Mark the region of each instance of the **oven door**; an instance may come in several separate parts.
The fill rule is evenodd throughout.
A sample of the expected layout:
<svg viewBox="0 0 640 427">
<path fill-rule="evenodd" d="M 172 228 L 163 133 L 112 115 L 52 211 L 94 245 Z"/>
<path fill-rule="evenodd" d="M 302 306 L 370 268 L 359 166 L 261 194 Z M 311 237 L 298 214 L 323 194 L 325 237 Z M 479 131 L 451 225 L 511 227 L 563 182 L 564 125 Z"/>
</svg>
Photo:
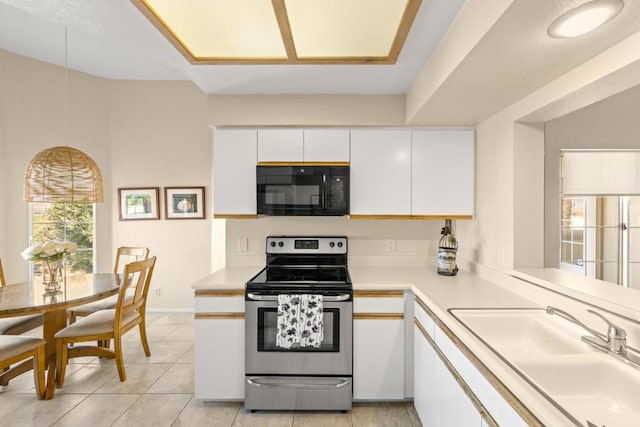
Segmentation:
<svg viewBox="0 0 640 427">
<path fill-rule="evenodd" d="M 261 295 L 249 294 L 246 302 L 245 325 L 246 330 L 245 339 L 245 368 L 247 375 L 268 375 L 272 374 L 289 375 L 352 375 L 352 301 L 331 301 L 332 297 L 326 296 L 323 303 L 323 318 L 324 340 L 319 348 L 301 348 L 285 349 L 276 346 L 277 318 L 278 309 L 277 296 L 269 295 L 268 298 L 273 300 L 254 300 L 250 298 L 262 299 Z"/>
</svg>

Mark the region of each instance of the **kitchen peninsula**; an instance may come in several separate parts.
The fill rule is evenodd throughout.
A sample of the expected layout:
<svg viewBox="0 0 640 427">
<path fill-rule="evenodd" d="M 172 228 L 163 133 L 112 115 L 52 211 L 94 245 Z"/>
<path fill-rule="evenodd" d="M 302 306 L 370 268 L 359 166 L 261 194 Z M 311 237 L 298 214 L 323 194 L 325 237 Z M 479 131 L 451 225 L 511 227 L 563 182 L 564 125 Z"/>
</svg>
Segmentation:
<svg viewBox="0 0 640 427">
<path fill-rule="evenodd" d="M 585 308 L 581 302 L 522 279 L 514 275 L 496 271 L 486 273 L 490 280 L 464 269 L 455 278 L 436 275 L 435 267 L 349 267 L 354 291 L 354 400 L 393 400 L 412 399 L 421 418 L 434 416 L 442 422 L 474 420 L 490 425 L 576 425 L 576 420 L 586 425 L 586 419 L 574 410 L 570 412 L 546 398 L 451 314 L 451 309 L 519 308 L 543 309 L 548 305 L 564 306 L 576 315 Z M 196 398 L 204 400 L 242 400 L 244 389 L 243 355 L 244 351 L 243 289 L 246 281 L 259 271 L 259 267 L 229 267 L 218 271 L 193 284 L 195 293 L 196 341 Z M 397 377 L 375 369 L 381 366 L 396 372 L 403 372 L 401 387 L 403 393 L 389 396 L 388 388 L 398 390 Z M 366 380 L 368 389 L 380 395 L 359 396 L 358 383 Z M 403 314 L 399 329 L 383 327 L 383 323 L 398 319 L 393 314 Z M 386 320 L 372 316 L 358 318 L 358 313 L 389 313 Z M 456 411 L 445 411 L 447 401 L 456 405 Z M 209 383 L 219 383 L 216 390 L 207 390 Z M 429 399 L 442 399 L 440 408 Z M 216 344 L 224 338 L 224 351 Z M 210 359 L 212 354 L 219 361 L 215 363 Z M 437 421 L 422 419 L 425 424 Z M 365 323 L 374 323 L 373 329 Z M 439 390 L 436 397 L 433 386 Z M 580 334 L 574 338 L 579 343 Z"/>
</svg>

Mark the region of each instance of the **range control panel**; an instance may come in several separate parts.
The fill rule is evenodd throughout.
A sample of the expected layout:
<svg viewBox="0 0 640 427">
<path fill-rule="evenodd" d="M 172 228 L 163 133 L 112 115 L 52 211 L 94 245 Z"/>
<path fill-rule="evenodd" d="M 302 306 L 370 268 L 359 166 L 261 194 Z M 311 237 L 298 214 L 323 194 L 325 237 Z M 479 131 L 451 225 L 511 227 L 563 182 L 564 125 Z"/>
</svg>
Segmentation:
<svg viewBox="0 0 640 427">
<path fill-rule="evenodd" d="M 269 236 L 266 240 L 266 254 L 347 254 L 347 237 L 342 236 L 330 237 L 284 236 Z"/>
</svg>

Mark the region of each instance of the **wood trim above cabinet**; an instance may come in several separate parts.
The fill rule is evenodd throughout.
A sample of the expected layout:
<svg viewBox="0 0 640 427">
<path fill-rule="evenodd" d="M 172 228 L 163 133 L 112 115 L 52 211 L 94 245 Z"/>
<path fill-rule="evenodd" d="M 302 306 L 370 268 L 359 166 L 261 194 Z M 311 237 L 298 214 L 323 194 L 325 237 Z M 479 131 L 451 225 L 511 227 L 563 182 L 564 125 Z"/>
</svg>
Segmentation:
<svg viewBox="0 0 640 427">
<path fill-rule="evenodd" d="M 366 220 L 370 219 L 379 220 L 443 220 L 447 219 L 456 220 L 472 220 L 474 215 L 387 215 L 365 214 L 350 214 L 349 217 L 350 219 L 361 220 Z"/>
<path fill-rule="evenodd" d="M 353 320 L 400 320 L 404 319 L 404 313 L 353 313 Z"/>
<path fill-rule="evenodd" d="M 257 218 L 257 214 L 215 214 L 214 212 L 213 218 L 216 219 L 255 219 Z"/>
<path fill-rule="evenodd" d="M 377 220 L 381 219 L 390 220 L 405 220 L 412 219 L 410 215 L 392 215 L 360 214 L 350 214 L 349 217 L 350 219 L 363 220 L 375 219 Z"/>
<path fill-rule="evenodd" d="M 340 161 L 332 162 L 295 162 L 297 161 L 287 162 L 263 161 L 256 164 L 259 166 L 326 166 L 330 167 L 335 166 L 350 166 L 350 162 L 344 162 Z"/>
<path fill-rule="evenodd" d="M 205 290 L 195 290 L 194 294 L 197 297 L 244 297 L 244 290 L 211 290 L 207 289 Z"/>
<path fill-rule="evenodd" d="M 444 220 L 448 219 L 455 220 L 472 220 L 474 215 L 411 215 L 411 219 L 418 220 Z"/>
<path fill-rule="evenodd" d="M 229 312 L 225 313 L 223 312 L 221 313 L 198 313 L 194 314 L 194 319 L 198 320 L 207 319 L 245 319 L 245 313 L 235 312 Z"/>
<path fill-rule="evenodd" d="M 364 290 L 362 291 L 354 291 L 353 294 L 354 298 L 403 298 L 404 296 L 404 290 L 394 290 L 372 291 L 368 291 Z"/>
</svg>

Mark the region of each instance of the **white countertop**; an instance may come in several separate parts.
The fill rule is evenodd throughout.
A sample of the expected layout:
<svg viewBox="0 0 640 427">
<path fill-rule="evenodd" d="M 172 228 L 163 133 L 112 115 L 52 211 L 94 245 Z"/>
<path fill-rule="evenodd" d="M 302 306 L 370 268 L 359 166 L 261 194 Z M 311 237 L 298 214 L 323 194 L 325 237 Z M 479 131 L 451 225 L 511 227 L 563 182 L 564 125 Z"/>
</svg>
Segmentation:
<svg viewBox="0 0 640 427">
<path fill-rule="evenodd" d="M 192 289 L 197 290 L 239 290 L 244 289 L 246 282 L 260 272 L 263 267 L 257 266 L 243 266 L 239 267 L 225 267 L 211 274 L 192 284 Z"/>
</svg>

